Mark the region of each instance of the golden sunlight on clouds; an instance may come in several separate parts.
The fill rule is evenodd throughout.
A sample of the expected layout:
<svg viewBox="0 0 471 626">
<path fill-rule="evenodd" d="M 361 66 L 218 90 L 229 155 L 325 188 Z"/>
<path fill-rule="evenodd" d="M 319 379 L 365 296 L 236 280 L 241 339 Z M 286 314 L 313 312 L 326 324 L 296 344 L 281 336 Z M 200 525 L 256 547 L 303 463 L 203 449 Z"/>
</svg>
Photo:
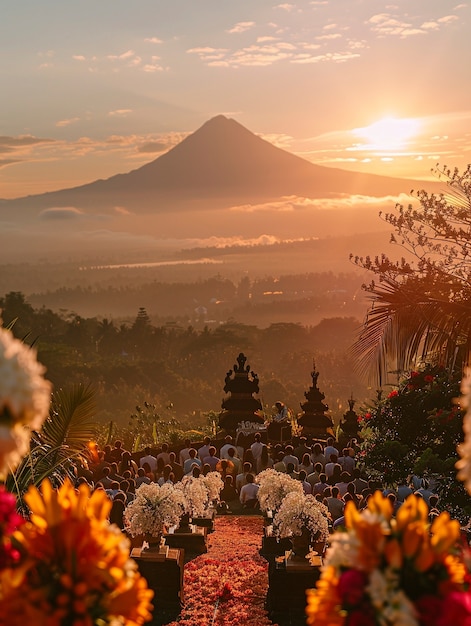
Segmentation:
<svg viewBox="0 0 471 626">
<path fill-rule="evenodd" d="M 361 144 L 361 149 L 386 151 L 403 150 L 408 143 L 410 139 L 417 135 L 420 129 L 420 122 L 416 119 L 397 119 L 392 117 L 388 117 L 377 121 L 366 127 L 353 129 L 352 133 L 368 141 L 367 145 Z"/>
</svg>

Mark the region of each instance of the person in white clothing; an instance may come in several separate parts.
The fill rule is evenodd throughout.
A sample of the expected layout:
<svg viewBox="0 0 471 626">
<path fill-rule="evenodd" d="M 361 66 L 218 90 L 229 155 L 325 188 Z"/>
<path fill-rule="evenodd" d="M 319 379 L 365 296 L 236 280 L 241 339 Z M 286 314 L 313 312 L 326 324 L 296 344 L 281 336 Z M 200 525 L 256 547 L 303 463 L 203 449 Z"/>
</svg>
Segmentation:
<svg viewBox="0 0 471 626">
<path fill-rule="evenodd" d="M 230 448 L 235 448 L 233 441 L 233 437 L 231 435 L 227 435 L 225 438 L 225 444 L 221 447 L 219 455 L 219 458 L 228 460 L 230 459 L 229 452 L 228 452 Z"/>
<path fill-rule="evenodd" d="M 246 484 L 241 487 L 239 499 L 242 505 L 246 508 L 253 508 L 257 506 L 258 502 L 257 496 L 259 488 L 259 485 L 254 482 L 254 476 L 252 473 L 248 473 L 246 477 Z"/>
<path fill-rule="evenodd" d="M 252 453 L 255 465 L 255 468 L 258 473 L 259 467 L 261 455 L 265 444 L 261 443 L 261 437 L 260 433 L 255 433 L 255 441 L 251 444 L 250 449 Z"/>
<path fill-rule="evenodd" d="M 143 467 L 146 462 L 150 467 L 150 471 L 155 472 L 157 468 L 157 459 L 151 453 L 151 449 L 148 445 L 145 449 L 145 456 L 141 457 L 139 463 L 140 467 Z"/>
</svg>

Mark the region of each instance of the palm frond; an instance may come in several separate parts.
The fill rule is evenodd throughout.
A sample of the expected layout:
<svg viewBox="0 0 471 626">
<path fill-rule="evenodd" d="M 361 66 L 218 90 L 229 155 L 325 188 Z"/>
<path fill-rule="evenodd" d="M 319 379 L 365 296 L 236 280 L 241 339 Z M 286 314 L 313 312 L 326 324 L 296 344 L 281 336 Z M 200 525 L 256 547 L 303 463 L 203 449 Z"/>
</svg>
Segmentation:
<svg viewBox="0 0 471 626">
<path fill-rule="evenodd" d="M 49 415 L 40 433 L 34 433 L 31 442 L 31 449 L 14 472 L 10 473 L 6 480 L 6 485 L 9 490 L 17 495 L 21 507 L 21 498 L 31 484 L 38 486 L 46 478 L 50 478 L 55 484 L 59 484 L 70 471 L 70 467 L 79 456 L 83 454 L 88 442 L 95 438 L 96 428 L 93 418 L 95 409 L 94 392 L 90 386 L 76 385 L 70 389 L 54 392 Z"/>
<path fill-rule="evenodd" d="M 96 425 L 93 419 L 95 411 L 94 391 L 90 385 L 86 386 L 78 384 L 67 390 L 61 389 L 53 393 L 50 415 L 44 424 L 40 434 L 41 441 L 51 447 L 66 446 L 73 451 L 82 450 L 96 434 Z"/>
<path fill-rule="evenodd" d="M 380 385 L 386 380 L 388 370 L 402 371 L 414 365 L 418 359 L 426 355 L 440 355 L 441 360 L 446 363 L 453 357 L 457 344 L 469 346 L 471 335 L 471 302 L 467 300 L 456 301 L 439 295 L 427 294 L 406 283 L 386 282 L 374 291 L 374 305 L 369 312 L 367 320 L 351 350 L 352 356 L 358 372 Z"/>
</svg>

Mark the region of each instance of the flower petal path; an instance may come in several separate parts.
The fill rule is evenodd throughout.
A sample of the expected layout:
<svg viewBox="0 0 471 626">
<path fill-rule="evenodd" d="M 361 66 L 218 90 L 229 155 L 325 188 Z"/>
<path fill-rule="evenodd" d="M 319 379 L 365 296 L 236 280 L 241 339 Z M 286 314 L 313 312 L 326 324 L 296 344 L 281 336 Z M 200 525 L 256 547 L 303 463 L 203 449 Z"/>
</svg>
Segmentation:
<svg viewBox="0 0 471 626">
<path fill-rule="evenodd" d="M 196 558 L 185 565 L 184 578 L 185 605 L 178 619 L 166 626 L 272 626 L 273 622 L 268 617 L 264 607 L 268 584 L 267 563 L 259 554 L 263 529 L 263 519 L 259 516 L 229 516 L 215 518 L 215 530 L 208 538 L 208 552 Z"/>
</svg>

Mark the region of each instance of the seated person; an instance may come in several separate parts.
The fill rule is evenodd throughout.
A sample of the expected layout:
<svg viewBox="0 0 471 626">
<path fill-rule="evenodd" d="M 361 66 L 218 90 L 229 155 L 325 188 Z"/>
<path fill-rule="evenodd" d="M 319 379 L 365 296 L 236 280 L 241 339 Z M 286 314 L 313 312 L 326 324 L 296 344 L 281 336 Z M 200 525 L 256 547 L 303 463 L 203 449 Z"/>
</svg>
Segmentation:
<svg viewBox="0 0 471 626">
<path fill-rule="evenodd" d="M 254 482 L 254 476 L 252 473 L 248 473 L 246 477 L 246 484 L 241 487 L 239 498 L 243 508 L 254 508 L 258 507 L 258 500 L 257 496 L 259 488 L 259 485 Z"/>
</svg>

